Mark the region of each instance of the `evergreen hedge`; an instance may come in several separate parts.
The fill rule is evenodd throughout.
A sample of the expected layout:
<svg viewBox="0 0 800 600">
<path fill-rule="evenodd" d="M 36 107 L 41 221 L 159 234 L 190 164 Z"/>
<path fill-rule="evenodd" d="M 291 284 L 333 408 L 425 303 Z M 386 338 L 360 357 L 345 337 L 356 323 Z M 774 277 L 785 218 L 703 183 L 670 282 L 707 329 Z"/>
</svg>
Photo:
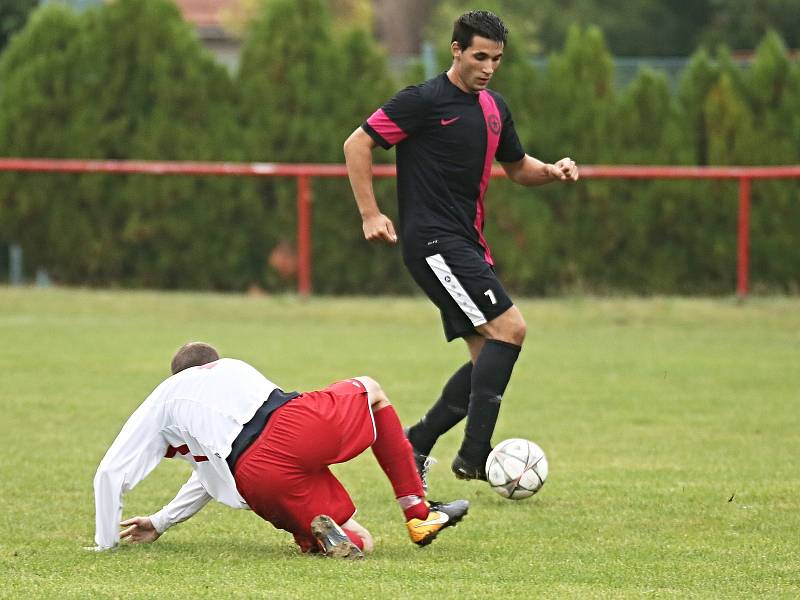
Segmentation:
<svg viewBox="0 0 800 600">
<path fill-rule="evenodd" d="M 390 77 L 383 54 L 365 31 L 335 32 L 324 0 L 274 0 L 264 3 L 246 35 L 239 72 L 233 78 L 203 50 L 192 31 L 169 0 L 119 0 L 77 15 L 58 3 L 41 6 L 0 57 L 0 156 L 295 162 L 342 162 L 341 144 L 350 132 L 400 86 Z M 194 177 L 10 174 L 0 176 L 0 243 L 21 243 L 28 265 L 43 266 L 58 283 L 142 287 L 242 290 L 254 284 L 273 292 L 294 289 L 296 217 L 294 180 Z M 675 91 L 662 73 L 645 69 L 625 90 L 614 89 L 613 61 L 598 28 L 572 28 L 562 51 L 551 55 L 545 69 L 535 69 L 512 42 L 495 86 L 507 99 L 527 151 L 546 161 L 569 155 L 584 164 L 797 164 L 800 158 L 800 65 L 790 60 L 779 36 L 767 34 L 749 68 L 738 67 L 725 48 L 696 51 Z M 556 185 L 527 189 L 496 179 L 489 190 L 487 230 L 503 279 L 515 293 L 538 295 L 573 291 L 655 293 L 729 294 L 735 285 L 737 183 L 692 181 L 583 181 L 574 186 Z M 347 180 L 314 180 L 313 287 L 319 293 L 407 293 L 416 289 L 401 265 L 398 249 L 366 244 Z M 752 282 L 757 291 L 796 291 L 800 286 L 800 198 L 798 181 L 755 182 L 753 187 Z M 393 180 L 375 180 L 382 209 L 396 217 Z M 375 160 L 392 160 L 392 153 L 377 152 Z"/>
<path fill-rule="evenodd" d="M 0 99 L 0 153 L 7 156 L 27 156 L 187 160 L 243 160 L 235 107 L 235 89 L 227 72 L 202 49 L 194 33 L 171 2 L 164 0 L 122 0 L 76 15 L 61 5 L 46 5 L 34 14 L 28 26 L 14 39 L 0 59 L 0 77 L 4 83 Z M 76 284 L 240 289 L 259 277 L 263 266 L 262 225 L 267 218 L 261 203 L 245 194 L 244 182 L 230 179 L 86 175 L 20 175 L 4 176 L 0 190 L 0 237 L 22 245 L 27 263 L 45 267 L 57 282 Z"/>
</svg>

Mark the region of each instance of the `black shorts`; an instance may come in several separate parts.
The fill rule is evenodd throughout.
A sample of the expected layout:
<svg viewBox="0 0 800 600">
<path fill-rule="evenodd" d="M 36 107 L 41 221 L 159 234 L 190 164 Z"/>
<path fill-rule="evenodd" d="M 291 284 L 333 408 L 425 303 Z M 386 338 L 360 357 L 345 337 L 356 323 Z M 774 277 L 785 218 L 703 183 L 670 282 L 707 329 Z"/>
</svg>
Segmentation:
<svg viewBox="0 0 800 600">
<path fill-rule="evenodd" d="M 513 303 L 497 278 L 494 268 L 486 262 L 480 252 L 466 244 L 445 249 L 436 254 L 426 257 L 406 260 L 406 266 L 415 281 L 440 310 L 445 334 L 448 341 L 468 335 L 477 334 L 475 328 L 499 316 L 510 308 Z"/>
</svg>

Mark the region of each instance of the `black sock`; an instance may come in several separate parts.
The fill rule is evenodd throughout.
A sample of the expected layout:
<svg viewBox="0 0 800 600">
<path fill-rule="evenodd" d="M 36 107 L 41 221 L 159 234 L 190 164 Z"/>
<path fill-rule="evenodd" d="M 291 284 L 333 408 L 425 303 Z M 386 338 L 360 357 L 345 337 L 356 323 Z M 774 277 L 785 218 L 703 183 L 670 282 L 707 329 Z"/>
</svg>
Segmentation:
<svg viewBox="0 0 800 600">
<path fill-rule="evenodd" d="M 480 352 L 472 371 L 471 390 L 464 440 L 459 453 L 468 463 L 482 465 L 491 450 L 491 439 L 499 413 L 501 400 L 511 376 L 516 361 L 521 350 L 520 346 L 497 340 L 487 340 Z"/>
<path fill-rule="evenodd" d="M 472 363 L 468 362 L 459 368 L 450 378 L 443 388 L 441 396 L 422 419 L 409 429 L 409 439 L 414 449 L 423 454 L 429 454 L 438 438 L 457 424 L 467 415 L 471 385 Z"/>
</svg>

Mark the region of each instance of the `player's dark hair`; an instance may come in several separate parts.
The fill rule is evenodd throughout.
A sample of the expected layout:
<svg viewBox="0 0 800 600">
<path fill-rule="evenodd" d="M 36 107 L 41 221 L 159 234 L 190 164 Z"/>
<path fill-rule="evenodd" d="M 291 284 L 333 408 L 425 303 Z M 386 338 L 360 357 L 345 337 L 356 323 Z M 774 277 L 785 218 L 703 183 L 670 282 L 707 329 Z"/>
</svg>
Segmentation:
<svg viewBox="0 0 800 600">
<path fill-rule="evenodd" d="M 451 42 L 457 42 L 462 51 L 466 50 L 471 44 L 475 35 L 478 35 L 496 42 L 505 44 L 508 36 L 508 30 L 500 18 L 492 12 L 483 10 L 477 10 L 463 14 L 455 21 L 452 38 Z"/>
<path fill-rule="evenodd" d="M 188 342 L 179 348 L 175 354 L 171 362 L 171 372 L 173 375 L 190 367 L 203 365 L 220 359 L 218 352 L 213 346 L 203 342 Z"/>
</svg>

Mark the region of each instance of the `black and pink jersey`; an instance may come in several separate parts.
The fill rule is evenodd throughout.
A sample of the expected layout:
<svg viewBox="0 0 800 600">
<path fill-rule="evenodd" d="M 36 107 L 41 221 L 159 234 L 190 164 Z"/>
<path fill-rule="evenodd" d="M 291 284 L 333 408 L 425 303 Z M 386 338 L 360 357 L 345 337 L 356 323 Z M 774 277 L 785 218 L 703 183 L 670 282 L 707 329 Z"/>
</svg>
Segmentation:
<svg viewBox="0 0 800 600">
<path fill-rule="evenodd" d="M 501 95 L 493 91 L 483 90 L 476 94 L 463 92 L 444 73 L 419 85 L 403 89 L 366 121 L 361 127 L 385 150 L 396 144 L 397 178 L 400 233 L 405 258 L 416 258 L 436 254 L 441 249 L 466 241 L 479 247 L 487 262 L 494 264 L 483 232 L 485 215 L 484 198 L 488 186 L 493 159 L 503 162 L 515 162 L 524 158 L 525 154 L 514 128 L 512 117 Z"/>
</svg>

